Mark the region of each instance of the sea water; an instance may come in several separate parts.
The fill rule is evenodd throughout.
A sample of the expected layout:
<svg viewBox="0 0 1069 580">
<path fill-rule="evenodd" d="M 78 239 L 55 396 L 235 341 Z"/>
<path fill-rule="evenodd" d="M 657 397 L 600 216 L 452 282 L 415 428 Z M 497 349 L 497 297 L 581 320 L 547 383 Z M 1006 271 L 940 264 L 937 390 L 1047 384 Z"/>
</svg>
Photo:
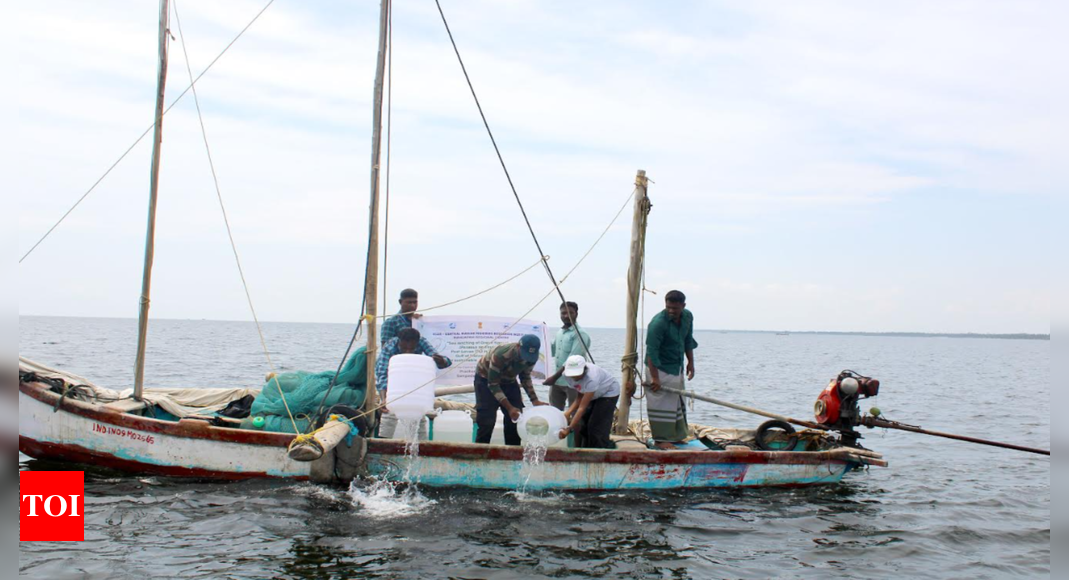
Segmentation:
<svg viewBox="0 0 1069 580">
<path fill-rule="evenodd" d="M 389 481 L 375 478 L 354 480 L 349 486 L 349 495 L 354 505 L 360 508 L 360 515 L 373 518 L 387 518 L 412 516 L 425 511 L 436 503 L 422 494 L 418 486 L 420 462 L 419 451 L 419 419 L 399 419 L 394 435 L 405 441 L 404 468 L 403 474 L 397 481 Z"/>
<path fill-rule="evenodd" d="M 531 494 L 509 495 L 498 490 L 418 489 L 425 499 L 395 500 L 405 491 L 365 486 L 356 499 L 347 488 L 277 481 L 213 482 L 137 476 L 96 469 L 86 471 L 85 543 L 20 543 L 18 572 L 32 578 L 349 578 L 353 577 L 490 578 L 589 576 L 703 578 L 1033 578 L 1050 576 L 1050 458 L 903 433 L 863 430 L 865 445 L 884 453 L 891 466 L 849 473 L 840 485 L 812 488 Z M 699 393 L 806 419 L 818 394 L 831 378 L 847 367 L 882 380 L 878 406 L 893 419 L 929 428 L 1046 448 L 1050 446 L 1050 342 L 1024 340 L 720 333 L 699 331 L 696 355 L 697 376 L 688 387 Z M 154 320 L 150 328 L 146 377 L 152 387 L 260 387 L 266 367 L 253 324 L 246 323 Z M 20 354 L 118 388 L 131 386 L 137 320 L 75 319 L 21 317 Z M 353 329 L 349 325 L 268 324 L 264 328 L 278 370 L 335 370 Z M 700 403 L 688 411 L 691 422 L 754 428 L 765 419 Z M 616 368 L 623 349 L 623 331 L 589 329 L 597 363 Z M 70 469 L 20 457 L 19 470 Z"/>
</svg>

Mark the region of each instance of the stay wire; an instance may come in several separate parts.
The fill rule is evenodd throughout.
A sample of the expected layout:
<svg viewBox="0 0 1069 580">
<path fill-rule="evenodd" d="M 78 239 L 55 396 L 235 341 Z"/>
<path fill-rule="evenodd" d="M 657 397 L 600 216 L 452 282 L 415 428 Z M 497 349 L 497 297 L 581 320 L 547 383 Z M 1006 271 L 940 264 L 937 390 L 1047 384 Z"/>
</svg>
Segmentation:
<svg viewBox="0 0 1069 580">
<path fill-rule="evenodd" d="M 439 12 L 451 43 L 482 120 L 509 185 L 540 256 L 546 255 L 541 246 L 526 212 L 488 122 L 456 43 L 439 0 L 435 0 Z M 547 261 L 542 263 L 563 305 L 567 302 Z M 589 350 L 588 346 L 581 333 L 577 332 L 577 336 L 585 351 L 589 362 L 594 363 L 594 359 Z M 575 321 L 571 320 L 572 324 L 575 327 Z"/>
<path fill-rule="evenodd" d="M 19 260 L 19 265 L 78 207 L 115 168 L 155 127 L 155 118 L 152 123 L 108 169 L 92 185 L 74 204 Z M 161 117 L 171 110 L 216 63 L 242 36 L 262 15 L 276 0 L 270 0 L 234 38 L 224 48 L 209 64 L 174 100 L 162 113 Z"/>
<path fill-rule="evenodd" d="M 278 380 L 276 370 L 268 348 L 262 326 L 258 318 L 244 272 L 222 195 L 218 177 L 211 151 L 197 91 L 194 84 L 192 69 L 183 33 L 177 0 L 172 0 L 179 37 L 187 72 L 191 81 L 190 87 L 193 96 L 206 153 L 218 201 L 239 275 L 241 280 L 250 311 L 258 333 L 261 345 L 274 380 L 292 424 L 295 432 L 298 432 L 296 421 L 290 409 Z"/>
</svg>

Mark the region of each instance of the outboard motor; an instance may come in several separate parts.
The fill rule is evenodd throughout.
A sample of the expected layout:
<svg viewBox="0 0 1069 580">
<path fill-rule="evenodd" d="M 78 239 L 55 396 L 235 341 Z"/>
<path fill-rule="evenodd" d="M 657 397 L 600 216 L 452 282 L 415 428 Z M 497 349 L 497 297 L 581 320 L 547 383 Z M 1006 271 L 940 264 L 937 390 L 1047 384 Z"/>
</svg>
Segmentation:
<svg viewBox="0 0 1069 580">
<path fill-rule="evenodd" d="M 853 429 L 861 423 L 861 412 L 858 403 L 860 399 L 878 396 L 880 381 L 845 369 L 837 378 L 832 380 L 819 396 L 815 404 L 815 417 L 817 422 L 840 431 L 844 445 L 858 447 L 857 441 L 862 435 Z"/>
</svg>

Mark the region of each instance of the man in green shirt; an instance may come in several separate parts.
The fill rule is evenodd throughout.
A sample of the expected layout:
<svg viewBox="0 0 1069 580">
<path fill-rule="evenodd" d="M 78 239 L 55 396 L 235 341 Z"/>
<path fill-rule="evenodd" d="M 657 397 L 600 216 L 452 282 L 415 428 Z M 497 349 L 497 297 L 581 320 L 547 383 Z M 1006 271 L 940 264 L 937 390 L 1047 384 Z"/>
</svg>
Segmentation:
<svg viewBox="0 0 1069 580">
<path fill-rule="evenodd" d="M 654 317 L 648 326 L 646 344 L 646 360 L 649 382 L 646 392 L 650 426 L 653 438 L 659 448 L 672 449 L 674 443 L 682 442 L 689 437 L 689 427 L 687 423 L 685 404 L 681 395 L 663 391 L 662 385 L 681 390 L 685 388 L 684 373 L 687 380 L 692 380 L 695 372 L 693 351 L 698 345 L 693 336 L 693 314 L 685 308 L 685 295 L 676 289 L 665 295 L 665 309 Z"/>
<path fill-rule="evenodd" d="M 560 315 L 563 326 L 557 333 L 551 347 L 551 353 L 554 357 L 555 365 L 550 371 L 554 371 L 563 368 L 566 362 L 571 356 L 580 355 L 585 359 L 589 358 L 587 352 L 591 345 L 590 336 L 578 327 L 577 323 L 579 306 L 574 302 L 566 302 L 560 306 Z M 577 397 L 577 392 L 571 388 L 566 378 L 562 376 L 550 386 L 549 404 L 563 411 L 566 404 L 570 407 Z"/>
</svg>

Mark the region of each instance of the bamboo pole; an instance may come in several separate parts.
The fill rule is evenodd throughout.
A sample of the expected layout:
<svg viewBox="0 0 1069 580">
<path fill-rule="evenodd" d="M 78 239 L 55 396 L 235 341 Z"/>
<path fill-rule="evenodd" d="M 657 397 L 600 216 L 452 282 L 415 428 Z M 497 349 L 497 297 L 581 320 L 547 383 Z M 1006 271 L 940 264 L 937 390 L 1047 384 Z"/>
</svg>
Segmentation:
<svg viewBox="0 0 1069 580">
<path fill-rule="evenodd" d="M 638 308 L 642 289 L 642 276 L 644 265 L 645 241 L 648 216 L 651 206 L 647 195 L 648 181 L 644 170 L 638 170 L 635 183 L 636 187 L 631 241 L 630 258 L 627 281 L 628 285 L 625 346 L 625 354 L 622 360 L 622 371 L 623 395 L 619 399 L 615 433 L 622 436 L 628 432 L 631 398 L 636 389 L 635 369 L 640 369 L 644 361 L 638 361 Z"/>
<path fill-rule="evenodd" d="M 1050 451 L 1046 450 L 952 434 L 928 430 L 918 427 L 872 417 L 865 417 L 860 424 L 864 426 L 900 430 L 990 446 L 1003 448 L 1050 456 Z M 693 399 L 707 402 L 749 413 L 783 421 L 812 429 L 828 431 L 837 430 L 821 424 L 800 420 L 750 407 L 744 406 L 678 389 L 662 386 L 662 390 L 682 395 Z"/>
<path fill-rule="evenodd" d="M 367 393 L 364 406 L 365 410 L 377 408 L 379 403 L 375 374 L 375 362 L 379 348 L 378 331 L 374 315 L 377 311 L 377 284 L 378 274 L 379 196 L 382 120 L 384 74 L 387 48 L 387 30 L 390 6 L 390 0 L 382 0 L 380 4 L 379 34 L 378 53 L 373 98 L 373 127 L 372 144 L 369 217 L 370 229 L 366 285 L 365 290 L 365 313 L 373 316 L 366 320 L 367 328 Z"/>
<path fill-rule="evenodd" d="M 757 415 L 790 423 L 808 428 L 826 431 L 831 430 L 828 426 L 806 421 L 799 420 L 754 408 L 736 404 L 706 396 L 696 394 L 692 392 L 665 386 L 661 386 L 661 390 L 677 394 L 694 399 L 715 404 L 740 411 Z"/>
<path fill-rule="evenodd" d="M 964 436 L 928 430 L 918 427 L 872 417 L 866 417 L 862 422 L 865 426 L 900 430 L 978 444 L 997 447 L 1043 455 L 1050 456 L 1050 451 L 1046 450 L 999 442 Z"/>
<path fill-rule="evenodd" d="M 142 287 L 139 303 L 138 341 L 135 365 L 134 398 L 140 402 L 143 397 L 145 355 L 150 299 L 151 277 L 154 253 L 155 220 L 157 204 L 160 158 L 162 142 L 162 126 L 167 69 L 169 24 L 169 0 L 161 0 L 159 22 L 159 58 L 153 148 L 150 176 L 150 193 Z"/>
<path fill-rule="evenodd" d="M 467 386 L 460 386 L 440 387 L 435 389 L 435 396 L 437 397 L 453 395 L 466 394 L 474 393 L 475 389 L 473 385 Z"/>
</svg>

